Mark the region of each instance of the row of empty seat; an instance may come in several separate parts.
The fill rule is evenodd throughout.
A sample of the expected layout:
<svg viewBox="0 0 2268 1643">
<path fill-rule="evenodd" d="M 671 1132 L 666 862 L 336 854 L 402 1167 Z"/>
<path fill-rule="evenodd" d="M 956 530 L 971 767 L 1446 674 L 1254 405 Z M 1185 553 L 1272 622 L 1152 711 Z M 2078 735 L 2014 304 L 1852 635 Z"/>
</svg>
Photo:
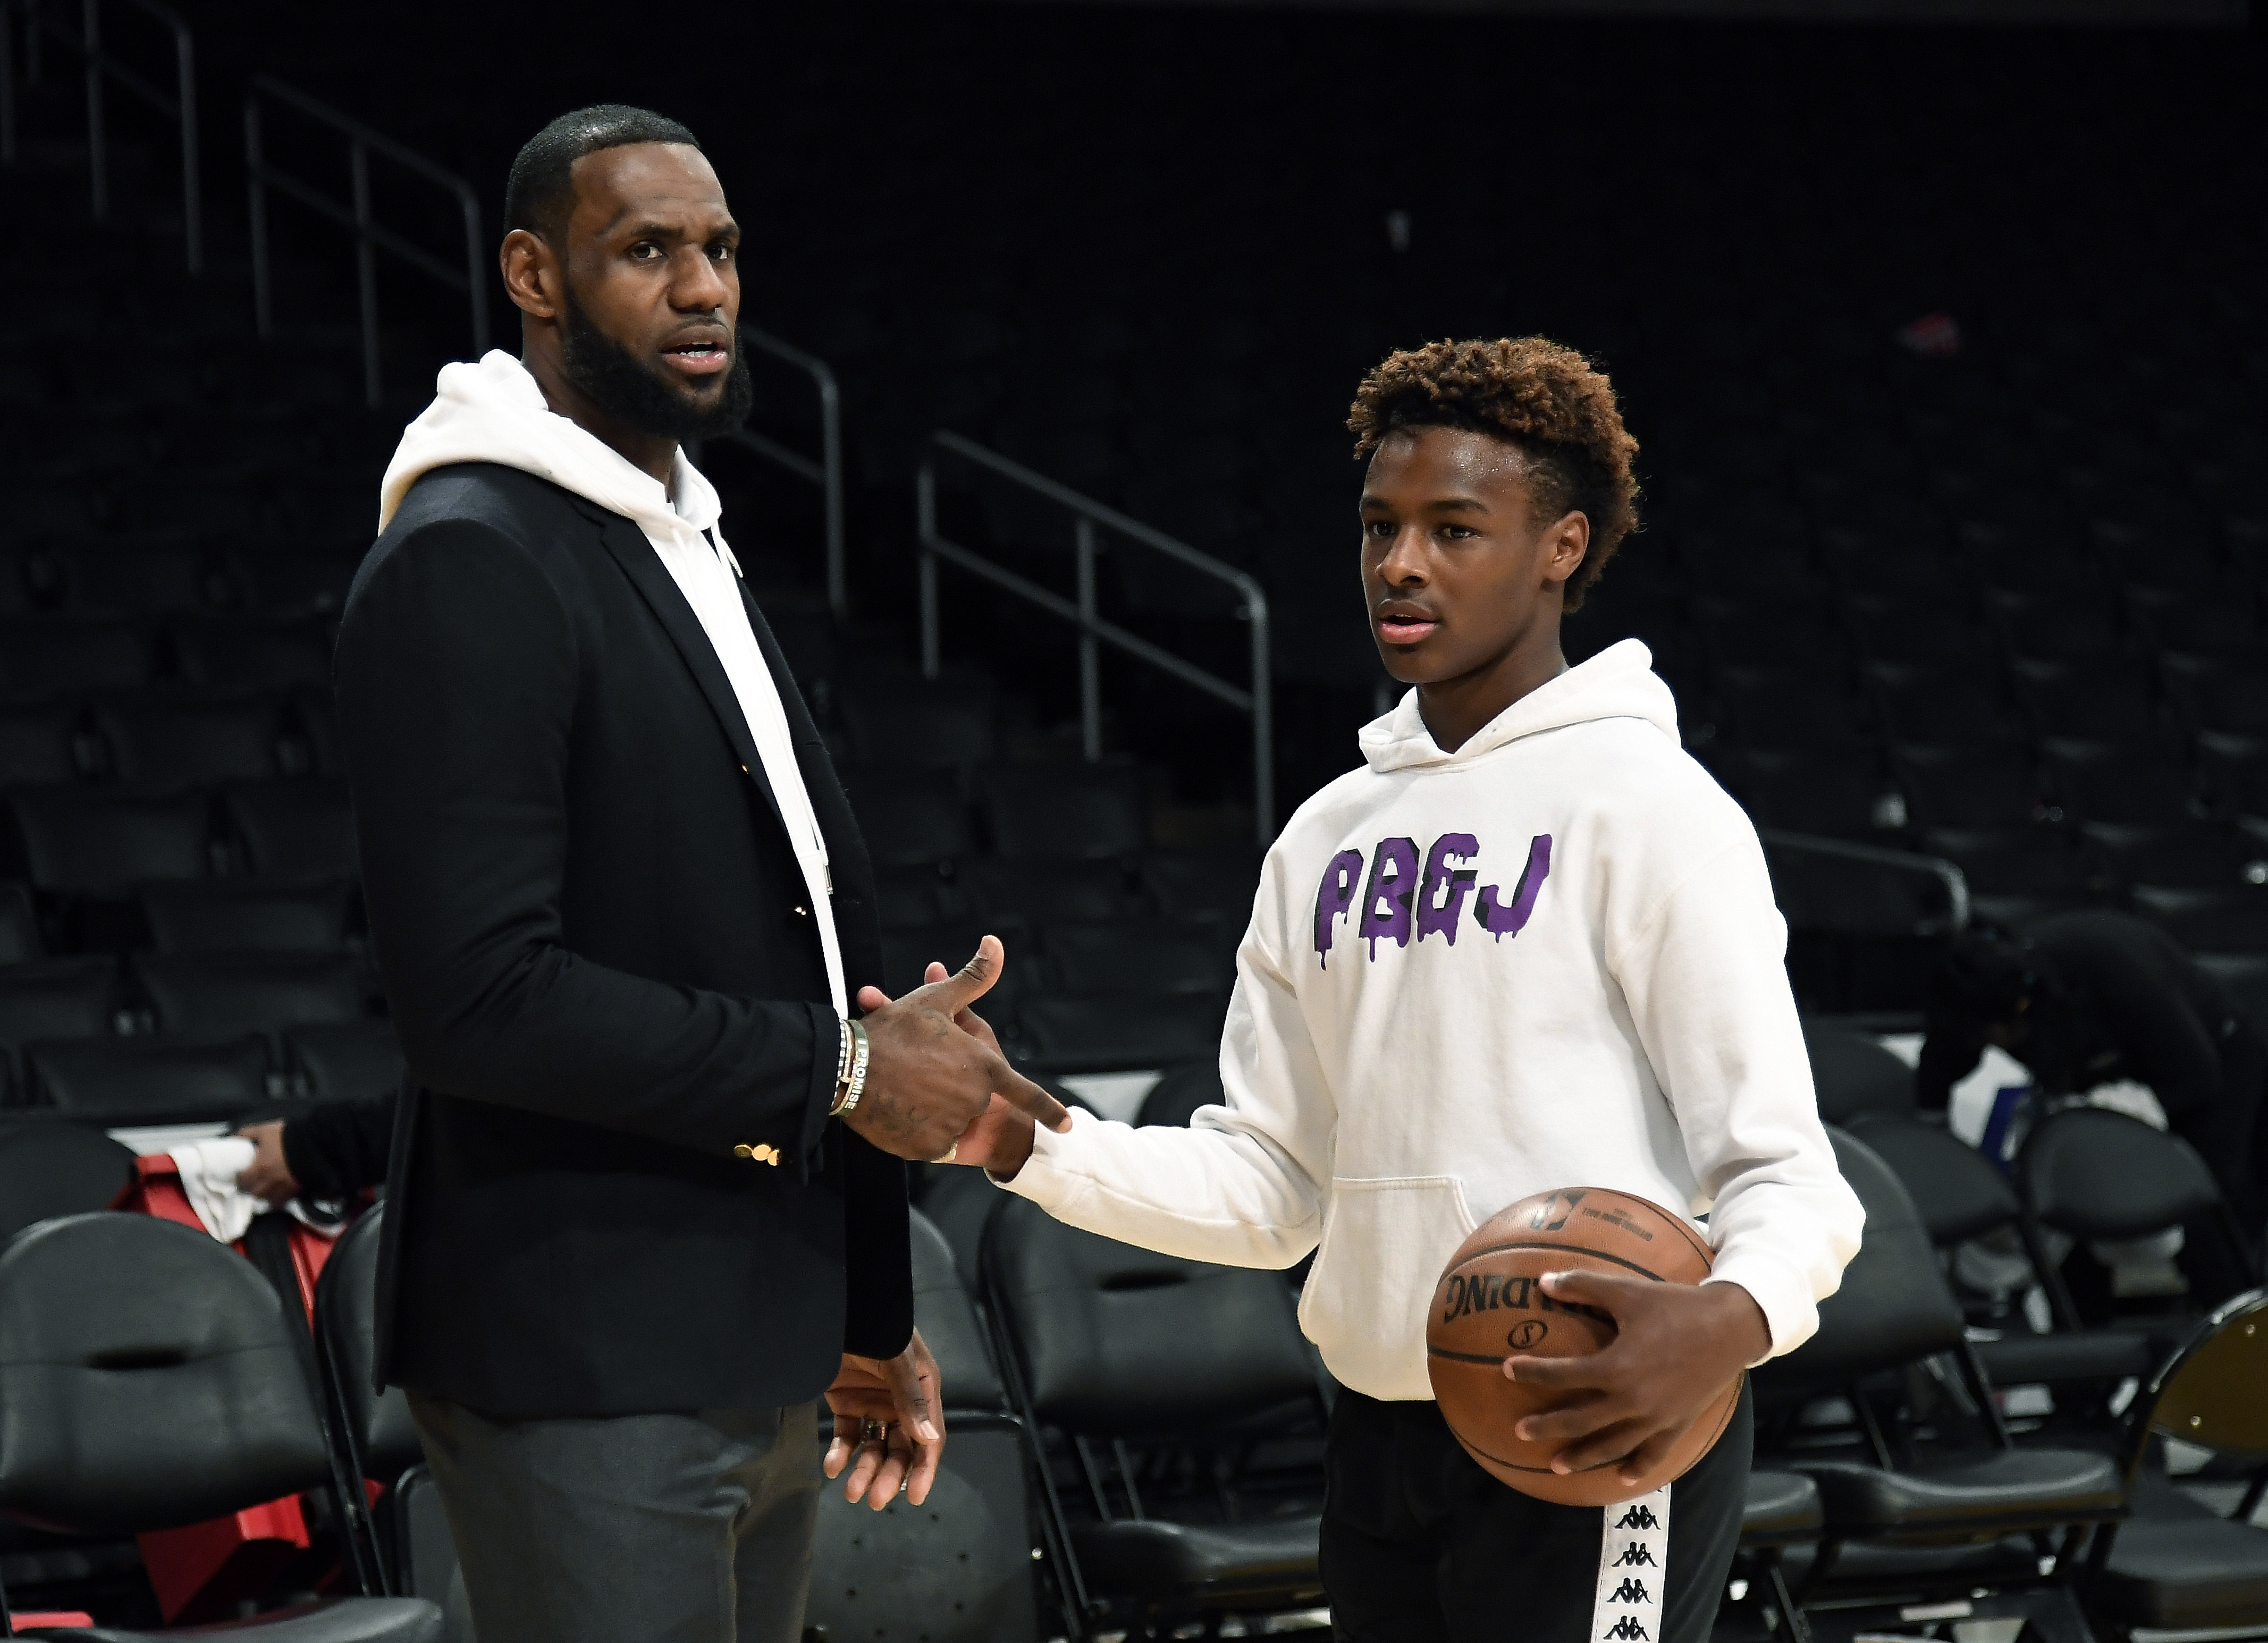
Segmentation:
<svg viewBox="0 0 2268 1643">
<path fill-rule="evenodd" d="M 222 615 L 284 617 L 335 610 L 374 527 L 374 511 L 353 524 L 313 539 L 296 532 L 284 541 L 263 544 L 249 539 L 248 518 L 214 524 L 211 537 L 98 533 L 79 539 L 40 536 L 18 543 L 0 532 L 0 615 L 17 620 L 40 615 L 209 618 Z M 0 479 L 0 494 L 21 502 L 17 488 Z"/>
<path fill-rule="evenodd" d="M 99 780 L 151 788 L 313 774 L 341 774 L 328 679 L 319 678 L 295 693 L 175 689 L 0 703 L 0 788 Z M 328 670 L 328 646 L 313 652 Z"/>
<path fill-rule="evenodd" d="M 117 483 L 115 476 L 10 474 L 7 480 L 16 503 L 0 544 L 30 544 L 100 532 L 202 531 L 225 534 L 232 539 L 335 546 L 369 531 L 375 516 L 375 492 L 341 485 L 344 473 L 317 471 L 234 480 L 209 473 L 135 475 L 133 483 Z"/>
<path fill-rule="evenodd" d="M 102 955 L 40 960 L 0 967 L 0 1043 L 143 1032 L 229 1034 L 305 1023 L 361 1019 L 372 1015 L 377 988 L 363 956 L 348 952 L 203 951 L 138 954 L 122 961 Z"/>
<path fill-rule="evenodd" d="M 2151 664 L 2112 653 L 2081 658 L 1999 657 L 1941 625 L 1918 627 L 1939 653 L 1932 656 L 1863 663 L 1853 674 L 1845 656 L 1805 655 L 1810 642 L 1798 637 L 1756 647 L 1703 670 L 1673 653 L 1661 658 L 1663 671 L 1678 686 L 1699 737 L 1764 748 L 1822 746 L 1857 736 L 1918 743 L 1977 743 L 2003 739 L 2060 738 L 2126 744 L 2170 741 L 2196 735 L 2257 736 L 2268 731 L 2268 695 L 2257 659 L 2164 653 Z M 1774 608 L 1762 613 L 1801 632 L 1806 613 Z"/>
<path fill-rule="evenodd" d="M 155 882 L 138 885 L 126 902 L 98 908 L 69 908 L 42 919 L 34 896 L 21 884 L 0 884 L 0 970 L 80 947 L 95 930 L 119 937 L 126 947 L 150 949 L 159 954 L 243 951 L 334 953 L 358 946 L 361 934 L 357 886 L 343 879 L 240 878 Z M 77 943 L 51 938 L 58 931 L 82 938 Z"/>
<path fill-rule="evenodd" d="M 402 1065 L 391 1028 L 385 1022 L 357 1018 L 289 1026 L 280 1031 L 107 1039 L 44 1040 L 11 1047 L 0 1069 L 0 1103 L 14 1119 L 41 1117 L 107 1127 L 240 1121 L 252 1118 L 288 1116 L 296 1103 L 308 1100 L 371 1099 L 389 1096 L 398 1086 Z"/>
<path fill-rule="evenodd" d="M 210 791 L 140 791 L 97 787 L 54 787 L 18 790 L 6 797 L 6 812 L 14 825 L 0 847 L 34 890 L 58 897 L 117 898 L 153 881 L 202 878 L 226 871 L 283 879 L 354 877 L 358 872 L 351 810 L 343 784 L 311 780 L 237 782 Z"/>
</svg>

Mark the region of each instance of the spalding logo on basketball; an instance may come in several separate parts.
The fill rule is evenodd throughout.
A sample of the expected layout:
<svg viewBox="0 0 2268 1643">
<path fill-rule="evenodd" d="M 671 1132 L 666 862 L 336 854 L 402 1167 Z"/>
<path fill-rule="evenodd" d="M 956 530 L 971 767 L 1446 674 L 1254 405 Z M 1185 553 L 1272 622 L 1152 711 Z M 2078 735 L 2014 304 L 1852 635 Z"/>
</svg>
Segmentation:
<svg viewBox="0 0 2268 1643">
<path fill-rule="evenodd" d="M 1513 1426 L 1524 1416 L 1551 1406 L 1554 1395 L 1506 1380 L 1500 1366 L 1514 1353 L 1552 1357 L 1585 1355 L 1606 1346 L 1616 1331 L 1612 1316 L 1587 1306 L 1555 1301 L 1541 1288 L 1544 1274 L 1585 1268 L 1661 1282 L 1693 1284 L 1708 1275 L 1712 1255 L 1698 1232 L 1683 1218 L 1638 1197 L 1605 1188 L 1568 1188 L 1522 1199 L 1473 1232 L 1452 1257 L 1440 1280 L 1427 1326 L 1428 1366 L 1436 1398 L 1450 1430 L 1477 1463 L 1517 1491 L 1560 1504 L 1604 1506 L 1638 1497 L 1682 1475 L 1712 1447 L 1731 1417 L 1742 1387 L 1739 1378 L 1680 1437 L 1661 1465 L 1635 1484 L 1624 1484 L 1612 1464 L 1567 1476 L 1550 1471 L 1551 1449 L 1517 1439 Z"/>
</svg>

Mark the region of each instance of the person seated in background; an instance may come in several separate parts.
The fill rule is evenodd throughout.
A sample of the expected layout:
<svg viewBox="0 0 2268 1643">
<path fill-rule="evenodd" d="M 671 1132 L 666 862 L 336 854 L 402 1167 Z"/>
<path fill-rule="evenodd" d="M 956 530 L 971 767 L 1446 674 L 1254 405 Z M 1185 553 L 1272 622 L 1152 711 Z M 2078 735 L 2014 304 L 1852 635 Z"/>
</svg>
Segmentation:
<svg viewBox="0 0 2268 1643">
<path fill-rule="evenodd" d="M 2051 916 L 2020 935 L 1974 929 L 1955 941 L 1933 980 L 1915 1091 L 1924 1110 L 1945 1111 L 1954 1086 L 1975 1068 L 1988 1045 L 1999 1047 L 2024 1066 L 2044 1101 L 2075 1098 L 2108 1083 L 2132 1080 L 2153 1091 L 2172 1131 L 2191 1143 L 2210 1166 L 2257 1256 L 2268 1209 L 2262 1149 L 2268 1132 L 2257 1120 L 2264 1085 L 2268 1085 L 2268 1044 L 2233 1002 L 2225 987 L 2161 929 L 2129 913 L 2094 909 Z M 2187 1239 L 2182 1262 L 2196 1301 L 2210 1303 L 2246 1285 L 2247 1280 L 2214 1236 Z M 2073 1287 L 2085 1310 L 2089 1293 L 2103 1290 L 2096 1274 L 2081 1269 Z"/>
<path fill-rule="evenodd" d="M 391 1090 L 380 1096 L 314 1103 L 288 1119 L 267 1120 L 245 1126 L 236 1133 L 256 1145 L 254 1161 L 238 1177 L 239 1189 L 279 1206 L 298 1199 L 342 1202 L 385 1182 L 397 1101 Z"/>
</svg>

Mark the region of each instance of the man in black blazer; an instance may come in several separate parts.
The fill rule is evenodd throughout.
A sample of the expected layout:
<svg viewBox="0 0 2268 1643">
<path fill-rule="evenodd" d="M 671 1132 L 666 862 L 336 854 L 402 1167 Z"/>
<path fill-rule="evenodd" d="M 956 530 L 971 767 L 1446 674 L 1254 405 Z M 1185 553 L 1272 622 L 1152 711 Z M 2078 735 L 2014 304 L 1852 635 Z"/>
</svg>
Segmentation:
<svg viewBox="0 0 2268 1643">
<path fill-rule="evenodd" d="M 351 589 L 337 647 L 337 689 L 373 943 L 411 1075 L 394 1131 L 381 1270 L 379 1377 L 406 1388 L 450 1517 L 482 1642 L 787 1643 L 799 1636 L 818 1477 L 813 1400 L 826 1390 L 837 1420 L 825 1469 L 880 1509 L 901 1485 L 921 1500 L 942 1446 L 934 1368 L 913 1329 L 903 1159 L 946 1155 L 995 1091 L 1061 1127 L 1062 1108 L 1009 1068 L 968 1004 L 998 977 L 1004 955 L 990 936 L 962 973 L 858 1016 L 857 994 L 881 974 L 873 871 L 819 736 L 718 526 L 716 495 L 677 447 L 745 415 L 747 377 L 736 354 L 739 230 L 691 134 L 646 112 L 608 105 L 555 121 L 514 163 L 501 259 L 524 349 L 445 369 L 435 403 L 409 428 L 384 485 L 382 532 Z"/>
</svg>

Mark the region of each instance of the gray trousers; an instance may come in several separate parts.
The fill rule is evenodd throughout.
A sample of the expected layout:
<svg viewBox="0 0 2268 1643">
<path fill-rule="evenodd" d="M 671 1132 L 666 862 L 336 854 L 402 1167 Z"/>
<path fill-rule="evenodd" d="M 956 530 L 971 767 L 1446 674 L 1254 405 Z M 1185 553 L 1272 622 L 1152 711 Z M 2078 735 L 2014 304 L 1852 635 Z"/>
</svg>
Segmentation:
<svg viewBox="0 0 2268 1643">
<path fill-rule="evenodd" d="M 593 1419 L 495 1419 L 447 1400 L 411 1392 L 409 1405 L 450 1523 L 480 1643 L 800 1643 L 821 1473 L 814 1405 Z"/>
</svg>

